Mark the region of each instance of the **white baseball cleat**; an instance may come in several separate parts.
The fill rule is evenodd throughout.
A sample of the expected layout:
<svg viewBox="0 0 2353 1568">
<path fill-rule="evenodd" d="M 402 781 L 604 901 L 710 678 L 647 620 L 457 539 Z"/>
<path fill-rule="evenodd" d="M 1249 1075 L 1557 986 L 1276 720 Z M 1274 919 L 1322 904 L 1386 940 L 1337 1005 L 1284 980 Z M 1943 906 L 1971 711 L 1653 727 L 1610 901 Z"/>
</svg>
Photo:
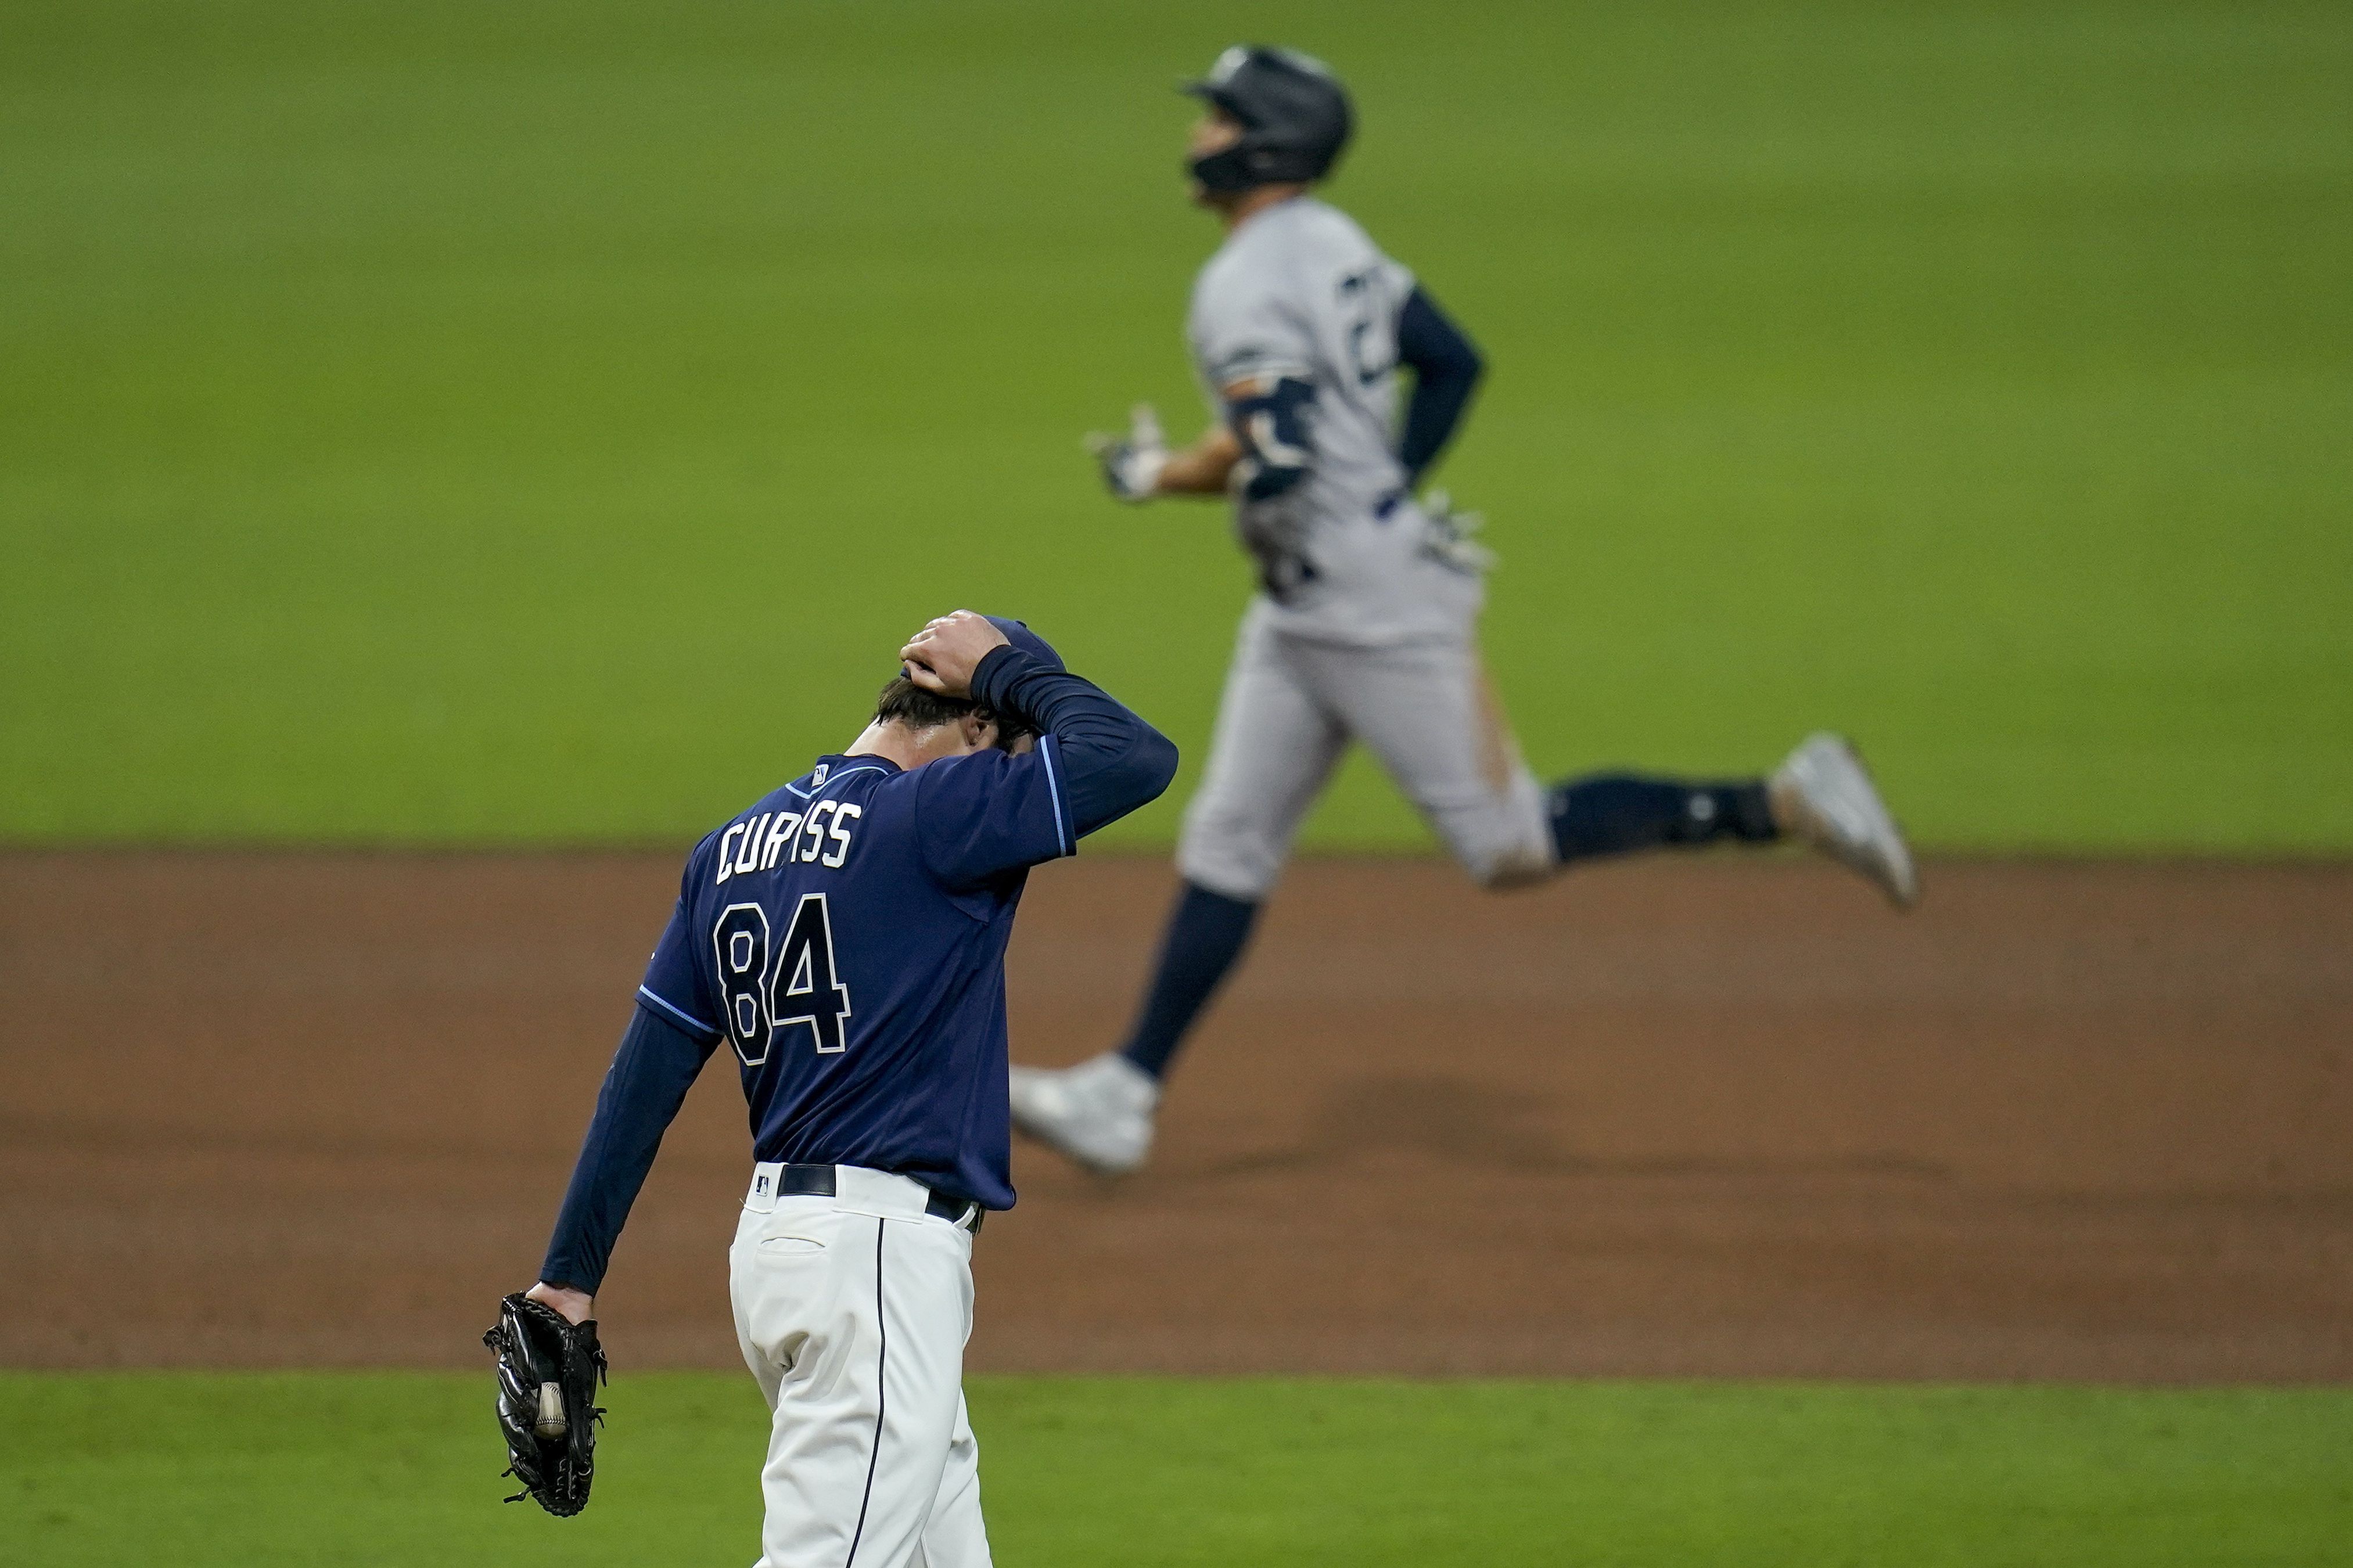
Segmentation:
<svg viewBox="0 0 2353 1568">
<path fill-rule="evenodd" d="M 1012 1067 L 1009 1094 L 1014 1125 L 1098 1175 L 1123 1175 L 1140 1168 L 1149 1152 L 1154 1134 L 1154 1114 L 1160 1093 L 1158 1081 L 1121 1055 L 1108 1052 L 1063 1070 Z"/>
<path fill-rule="evenodd" d="M 1825 852 L 1876 884 L 1898 908 L 1910 909 L 1919 900 L 1920 885 L 1909 847 L 1852 744 L 1841 737 L 1825 732 L 1810 736 L 1796 748 L 1768 779 L 1768 795 L 1775 821 L 1783 831 Z"/>
</svg>

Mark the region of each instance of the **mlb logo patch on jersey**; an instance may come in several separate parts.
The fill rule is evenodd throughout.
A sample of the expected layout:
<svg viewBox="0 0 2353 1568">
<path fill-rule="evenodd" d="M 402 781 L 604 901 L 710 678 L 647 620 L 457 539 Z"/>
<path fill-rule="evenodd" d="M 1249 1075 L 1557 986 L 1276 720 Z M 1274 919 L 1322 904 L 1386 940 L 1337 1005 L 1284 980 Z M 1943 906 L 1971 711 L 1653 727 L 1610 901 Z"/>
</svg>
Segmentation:
<svg viewBox="0 0 2353 1568">
<path fill-rule="evenodd" d="M 814 767 L 811 776 L 811 784 L 813 788 L 822 786 L 829 774 L 830 763 L 820 763 Z"/>
</svg>

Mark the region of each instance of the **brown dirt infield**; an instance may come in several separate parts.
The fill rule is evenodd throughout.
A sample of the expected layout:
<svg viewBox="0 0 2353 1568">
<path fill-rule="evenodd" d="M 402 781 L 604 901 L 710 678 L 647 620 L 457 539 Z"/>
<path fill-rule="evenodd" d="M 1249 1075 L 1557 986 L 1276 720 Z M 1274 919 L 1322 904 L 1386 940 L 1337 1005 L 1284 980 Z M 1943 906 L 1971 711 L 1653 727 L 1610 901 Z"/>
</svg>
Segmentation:
<svg viewBox="0 0 2353 1568">
<path fill-rule="evenodd" d="M 1936 864 L 1926 908 L 1897 919 L 1852 880 L 1811 862 L 1711 858 L 1615 865 L 1512 898 L 1483 897 L 1433 862 L 1314 862 L 1294 869 L 1249 965 L 1179 1074 L 1151 1171 L 1110 1187 L 1019 1149 L 1023 1204 L 981 1238 L 976 1369 L 2347 1381 L 2353 1366 L 2353 866 Z M 475 1366 L 494 1298 L 529 1279 L 636 977 L 676 884 L 670 857 L 121 853 L 0 855 L 0 1257 L 9 1265 L 0 1363 L 26 1365 L 375 1363 Z M 618 1251 L 601 1311 L 619 1364 L 735 1364 L 722 1258 L 747 1159 L 740 1096 L 723 1060 L 695 1090 Z M 1171 882 L 1158 861 L 1088 858 L 1037 875 L 1013 950 L 1016 1053 L 1050 1063 L 1100 1049 L 1126 1020 Z"/>
</svg>

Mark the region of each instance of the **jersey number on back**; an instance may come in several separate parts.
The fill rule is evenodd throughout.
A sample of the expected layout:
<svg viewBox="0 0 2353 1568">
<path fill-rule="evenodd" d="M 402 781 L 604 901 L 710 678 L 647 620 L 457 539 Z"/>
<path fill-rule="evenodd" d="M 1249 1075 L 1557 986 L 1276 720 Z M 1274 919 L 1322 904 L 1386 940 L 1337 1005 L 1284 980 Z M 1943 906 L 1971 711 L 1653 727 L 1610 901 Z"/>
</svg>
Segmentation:
<svg viewBox="0 0 2353 1568">
<path fill-rule="evenodd" d="M 773 943 L 767 912 L 756 903 L 729 905 L 713 928 L 713 942 L 730 1037 L 744 1066 L 758 1067 L 765 1062 L 777 1034 L 803 1024 L 809 1025 L 818 1054 L 838 1054 L 846 1048 L 846 1022 L 852 1013 L 849 990 L 838 979 L 826 894 L 815 891 L 802 896 L 780 945 Z"/>
</svg>

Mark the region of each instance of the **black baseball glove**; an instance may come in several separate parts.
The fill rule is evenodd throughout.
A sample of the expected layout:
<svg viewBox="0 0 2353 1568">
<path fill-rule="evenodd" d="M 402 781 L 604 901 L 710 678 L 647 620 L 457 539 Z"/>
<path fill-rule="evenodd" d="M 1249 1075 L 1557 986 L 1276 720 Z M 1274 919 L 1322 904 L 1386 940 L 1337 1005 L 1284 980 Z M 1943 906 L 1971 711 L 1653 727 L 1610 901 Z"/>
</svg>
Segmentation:
<svg viewBox="0 0 2353 1568">
<path fill-rule="evenodd" d="M 498 1363 L 498 1418 L 512 1460 L 506 1474 L 517 1479 L 524 1489 L 505 1500 L 512 1503 L 531 1496 L 552 1514 L 567 1518 L 584 1510 L 590 1491 L 596 1424 L 606 1412 L 593 1404 L 596 1388 L 607 1368 L 593 1321 L 575 1325 L 551 1308 L 517 1292 L 502 1299 L 499 1322 L 482 1336 Z"/>
</svg>

